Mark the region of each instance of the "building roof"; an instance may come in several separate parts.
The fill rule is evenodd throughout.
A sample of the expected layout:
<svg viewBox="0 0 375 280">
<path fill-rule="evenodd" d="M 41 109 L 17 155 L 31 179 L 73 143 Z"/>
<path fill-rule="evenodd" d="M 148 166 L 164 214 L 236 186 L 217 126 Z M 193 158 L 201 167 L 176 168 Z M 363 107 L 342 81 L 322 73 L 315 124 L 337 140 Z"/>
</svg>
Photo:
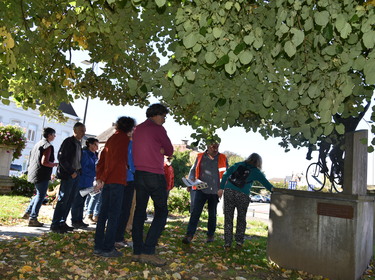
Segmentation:
<svg viewBox="0 0 375 280">
<path fill-rule="evenodd" d="M 104 143 L 114 134 L 115 130 L 115 126 L 111 126 L 111 127 L 107 129 L 98 135 L 97 138 L 99 141 L 99 143 Z"/>
<path fill-rule="evenodd" d="M 70 104 L 63 102 L 61 102 L 58 109 L 62 111 L 62 112 L 70 115 L 75 117 L 79 117 L 78 116 L 75 111 L 71 104 L 69 103 Z"/>
</svg>

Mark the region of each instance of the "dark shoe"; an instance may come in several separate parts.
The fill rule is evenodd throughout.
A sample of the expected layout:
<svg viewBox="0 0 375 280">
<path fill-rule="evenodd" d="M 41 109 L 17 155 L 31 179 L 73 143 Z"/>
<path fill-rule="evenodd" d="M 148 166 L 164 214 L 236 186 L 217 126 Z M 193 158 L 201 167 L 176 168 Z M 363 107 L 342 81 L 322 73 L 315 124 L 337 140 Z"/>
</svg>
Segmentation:
<svg viewBox="0 0 375 280">
<path fill-rule="evenodd" d="M 88 227 L 90 225 L 85 223 L 81 221 L 79 222 L 72 222 L 72 225 L 74 229 L 84 229 Z"/>
<path fill-rule="evenodd" d="M 64 223 L 60 223 L 60 227 L 64 230 L 67 231 L 73 231 L 74 229 L 74 227 L 72 227 L 68 226 L 64 221 Z"/>
<path fill-rule="evenodd" d="M 100 256 L 110 258 L 122 257 L 123 255 L 123 253 L 118 251 L 115 249 L 111 250 L 113 251 L 107 252 L 101 252 Z"/>
<path fill-rule="evenodd" d="M 231 247 L 231 245 L 227 244 L 225 244 L 224 247 L 225 251 L 230 251 Z"/>
<path fill-rule="evenodd" d="M 131 260 L 134 262 L 140 262 L 141 255 L 139 254 L 133 254 Z"/>
<path fill-rule="evenodd" d="M 58 233 L 63 234 L 67 232 L 68 231 L 64 229 L 59 225 L 51 225 L 50 230 L 55 233 Z"/>
<path fill-rule="evenodd" d="M 206 242 L 207 243 L 214 242 L 214 236 L 208 236 Z"/>
<path fill-rule="evenodd" d="M 236 249 L 238 249 L 238 250 L 243 248 L 243 243 L 241 243 L 237 242 L 236 245 Z"/>
<path fill-rule="evenodd" d="M 140 260 L 138 260 L 142 263 L 145 263 L 160 267 L 160 266 L 164 266 L 166 264 L 166 260 L 163 259 L 159 257 L 154 254 L 141 254 L 140 256 Z"/>
<path fill-rule="evenodd" d="M 39 222 L 37 219 L 30 219 L 28 225 L 30 227 L 43 227 L 44 223 Z"/>
<path fill-rule="evenodd" d="M 100 256 L 102 254 L 102 250 L 98 249 L 94 249 L 94 250 L 93 254 L 97 256 Z"/>
<path fill-rule="evenodd" d="M 29 219 L 30 217 L 30 213 L 25 212 L 23 216 L 22 215 L 22 219 Z"/>
<path fill-rule="evenodd" d="M 182 242 L 185 244 L 190 244 L 193 238 L 192 236 L 187 235 L 183 238 Z"/>
</svg>

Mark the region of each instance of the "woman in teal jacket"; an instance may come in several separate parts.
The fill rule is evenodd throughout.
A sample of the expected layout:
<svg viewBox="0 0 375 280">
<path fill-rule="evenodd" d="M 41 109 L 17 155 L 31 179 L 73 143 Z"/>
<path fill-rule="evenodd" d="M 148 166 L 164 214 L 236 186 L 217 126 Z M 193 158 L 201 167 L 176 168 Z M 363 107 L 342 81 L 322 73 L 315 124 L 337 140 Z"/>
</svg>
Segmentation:
<svg viewBox="0 0 375 280">
<path fill-rule="evenodd" d="M 246 215 L 248 206 L 250 202 L 250 190 L 252 187 L 254 181 L 258 181 L 267 189 L 272 192 L 273 186 L 265 177 L 261 171 L 262 165 L 262 158 L 257 154 L 253 152 L 245 161 L 236 163 L 225 172 L 221 181 L 220 188 L 218 192 L 218 196 L 221 197 L 224 189 L 224 215 L 225 219 L 224 226 L 224 237 L 226 250 L 230 248 L 233 240 L 233 228 L 234 210 L 237 209 L 237 222 L 235 239 L 237 246 L 241 247 L 243 245 L 246 226 Z M 242 187 L 238 187 L 228 180 L 233 173 L 237 170 L 240 164 L 250 170 L 250 172 L 246 179 L 245 183 Z"/>
</svg>

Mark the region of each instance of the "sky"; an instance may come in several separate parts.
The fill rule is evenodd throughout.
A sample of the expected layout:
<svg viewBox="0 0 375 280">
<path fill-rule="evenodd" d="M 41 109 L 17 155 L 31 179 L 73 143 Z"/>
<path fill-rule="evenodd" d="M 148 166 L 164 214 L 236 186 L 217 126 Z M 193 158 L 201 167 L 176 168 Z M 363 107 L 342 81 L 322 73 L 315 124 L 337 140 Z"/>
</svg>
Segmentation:
<svg viewBox="0 0 375 280">
<path fill-rule="evenodd" d="M 219 152 L 230 151 L 245 157 L 249 156 L 253 152 L 260 154 L 263 160 L 263 170 L 268 179 L 275 178 L 284 178 L 287 176 L 291 176 L 296 173 L 303 173 L 304 175 L 309 164 L 317 160 L 318 156 L 318 152 L 313 153 L 313 159 L 309 161 L 305 159 L 308 148 L 294 149 L 286 153 L 283 148 L 278 145 L 278 139 L 272 138 L 265 140 L 259 133 L 247 132 L 242 128 L 232 128 L 225 131 L 219 130 L 218 134 L 221 139 Z M 146 119 L 146 111 L 147 107 L 142 108 L 131 106 L 118 106 L 110 105 L 98 99 L 89 99 L 86 117 L 86 130 L 88 134 L 98 135 L 112 125 L 120 116 L 129 116 L 134 118 L 138 124 L 142 122 Z M 194 132 L 190 127 L 177 124 L 173 119 L 173 116 L 168 115 L 164 126 L 173 144 L 181 144 L 183 139 L 188 139 L 190 144 L 192 141 L 190 135 Z M 83 122 L 86 100 L 82 99 L 78 99 L 72 104 L 78 116 L 79 116 Z M 371 170 L 369 170 L 368 183 L 373 185 L 374 179 L 373 169 L 374 163 L 374 153 L 368 155 L 369 166 Z M 360 124 L 359 129 L 368 129 L 367 125 L 363 120 Z"/>
</svg>

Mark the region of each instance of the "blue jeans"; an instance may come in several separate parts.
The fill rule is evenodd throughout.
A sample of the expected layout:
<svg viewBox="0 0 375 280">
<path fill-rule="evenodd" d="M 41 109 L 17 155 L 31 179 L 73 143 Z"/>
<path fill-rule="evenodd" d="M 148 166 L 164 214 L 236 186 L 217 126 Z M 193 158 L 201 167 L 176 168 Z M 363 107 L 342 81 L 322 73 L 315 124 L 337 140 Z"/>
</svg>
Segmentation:
<svg viewBox="0 0 375 280">
<path fill-rule="evenodd" d="M 127 186 L 125 186 L 123 195 L 123 199 L 120 217 L 119 216 L 119 221 L 117 229 L 115 241 L 120 242 L 124 241 L 124 237 L 127 223 L 129 219 L 131 207 L 132 207 L 132 203 L 134 191 L 134 181 L 130 181 L 132 182 L 127 182 Z"/>
<path fill-rule="evenodd" d="M 72 223 L 76 223 L 83 222 L 83 212 L 85 201 L 88 195 L 82 197 L 79 191 L 79 189 L 76 193 L 76 194 L 72 203 L 71 212 L 71 219 Z"/>
<path fill-rule="evenodd" d="M 217 210 L 218 198 L 217 194 L 204 194 L 201 190 L 197 190 L 195 195 L 193 212 L 191 214 L 186 234 L 190 236 L 194 236 L 204 206 L 207 200 L 208 204 L 208 213 L 207 236 L 214 236 L 216 228 L 216 218 Z"/>
<path fill-rule="evenodd" d="M 91 214 L 94 216 L 98 216 L 100 211 L 101 203 L 101 192 L 98 193 L 94 195 L 88 194 L 85 203 L 86 211 L 86 215 L 90 215 Z"/>
<path fill-rule="evenodd" d="M 190 192 L 190 213 L 192 213 L 194 208 L 194 201 L 196 193 L 196 190 L 191 189 Z"/>
<path fill-rule="evenodd" d="M 48 180 L 40 182 L 36 183 L 35 182 L 36 194 L 31 200 L 28 207 L 25 212 L 30 213 L 30 219 L 37 219 L 41 206 L 45 198 L 48 187 L 49 180 Z"/>
<path fill-rule="evenodd" d="M 115 238 L 120 214 L 122 205 L 123 195 L 125 185 L 119 184 L 105 184 L 102 190 L 102 203 L 101 210 L 99 214 L 98 221 L 96 226 L 95 239 L 95 250 L 101 250 L 107 252 L 112 251 L 114 248 Z"/>
<path fill-rule="evenodd" d="M 62 179 L 60 184 L 60 188 L 58 197 L 58 201 L 53 215 L 51 226 L 57 226 L 61 223 L 65 223 L 71 207 L 74 198 L 78 190 L 79 176 L 79 174 L 76 178 Z"/>
<path fill-rule="evenodd" d="M 167 185 L 164 174 L 158 174 L 142 171 L 135 171 L 136 204 L 132 230 L 133 248 L 133 252 L 135 255 L 144 254 L 155 254 L 155 248 L 159 238 L 164 229 L 167 219 L 168 214 L 167 199 L 167 193 L 166 189 Z M 150 196 L 154 203 L 154 218 L 148 231 L 145 241 L 143 241 L 144 225 L 146 212 L 148 201 Z"/>
</svg>

